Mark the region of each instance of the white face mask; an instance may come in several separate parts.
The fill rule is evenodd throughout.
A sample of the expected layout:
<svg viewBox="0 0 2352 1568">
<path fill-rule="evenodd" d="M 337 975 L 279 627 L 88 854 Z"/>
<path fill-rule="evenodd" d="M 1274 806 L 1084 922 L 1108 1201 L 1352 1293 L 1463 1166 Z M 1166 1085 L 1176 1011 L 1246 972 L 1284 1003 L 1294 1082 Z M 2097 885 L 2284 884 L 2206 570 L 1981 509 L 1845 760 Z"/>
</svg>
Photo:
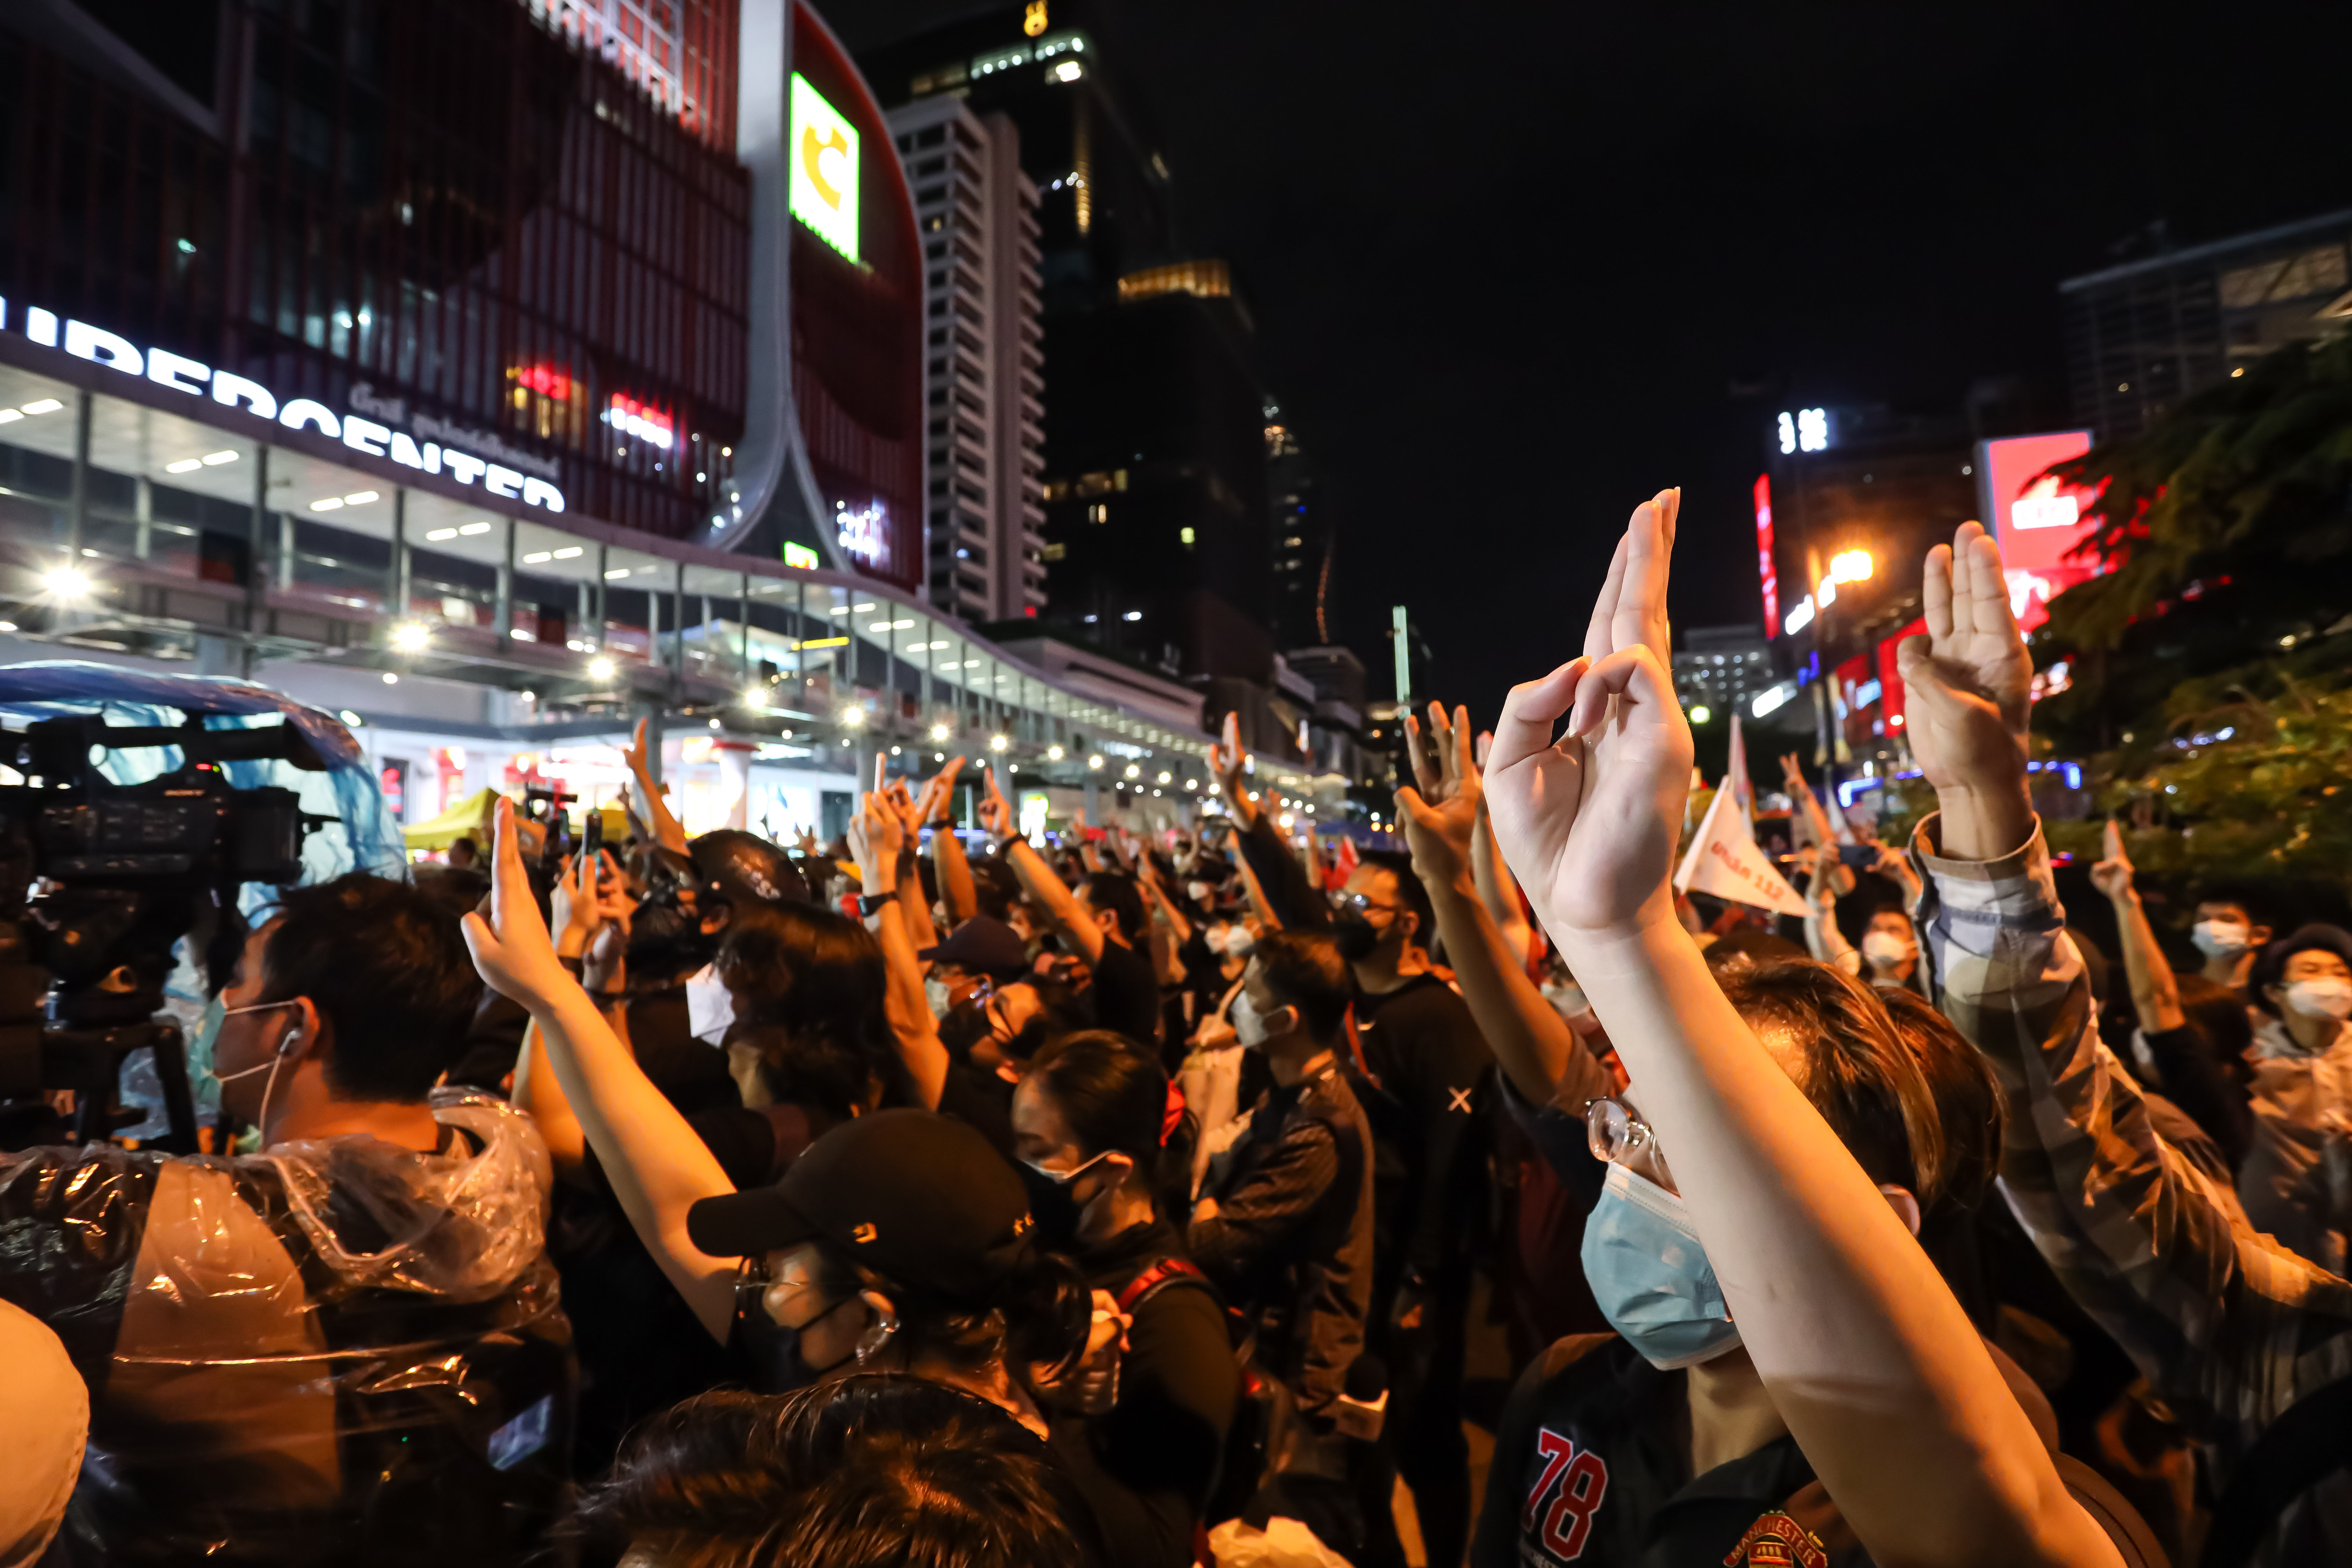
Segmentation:
<svg viewBox="0 0 2352 1568">
<path fill-rule="evenodd" d="M 1916 956 L 1916 944 L 1907 938 L 1885 931 L 1870 931 L 1864 936 L 1861 950 L 1865 958 L 1875 966 L 1882 968 L 1895 968 Z"/>
<path fill-rule="evenodd" d="M 1209 883 L 1194 880 L 1186 882 L 1186 892 L 1189 898 L 1197 904 L 1207 905 L 1213 900 L 1214 890 Z"/>
<path fill-rule="evenodd" d="M 943 980 L 933 977 L 926 977 L 924 984 L 927 1003 L 935 1019 L 944 1017 L 952 1005 L 952 996 L 950 985 Z"/>
<path fill-rule="evenodd" d="M 2203 921 L 2196 923 L 2192 930 L 2192 943 L 2202 955 L 2210 959 L 2236 957 L 2246 952 L 2252 945 L 2251 927 L 2238 922 L 2222 921 Z"/>
<path fill-rule="evenodd" d="M 690 1035 L 710 1045 L 719 1045 L 734 1020 L 731 994 L 717 976 L 714 966 L 707 965 L 686 981 Z"/>
<path fill-rule="evenodd" d="M 2284 1004 L 2288 1010 L 2309 1019 L 2331 1018 L 2340 1022 L 2352 1017 L 2352 982 L 2336 977 L 2293 982 L 2284 987 Z"/>
<path fill-rule="evenodd" d="M 1262 1015 L 1245 992 L 1235 994 L 1228 1015 L 1241 1045 L 1246 1047 L 1257 1047 L 1296 1027 L 1296 1010 L 1288 1005 Z"/>
</svg>

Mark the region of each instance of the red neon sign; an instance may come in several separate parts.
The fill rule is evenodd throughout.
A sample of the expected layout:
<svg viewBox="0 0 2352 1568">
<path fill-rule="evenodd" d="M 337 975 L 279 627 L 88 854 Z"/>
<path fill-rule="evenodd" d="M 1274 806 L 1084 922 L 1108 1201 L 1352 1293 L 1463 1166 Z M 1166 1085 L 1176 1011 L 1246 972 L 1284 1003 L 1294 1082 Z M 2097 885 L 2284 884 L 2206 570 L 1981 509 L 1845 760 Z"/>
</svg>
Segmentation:
<svg viewBox="0 0 2352 1568">
<path fill-rule="evenodd" d="M 2102 563 L 2068 553 L 2096 528 L 2087 512 L 2096 492 L 2044 476 L 2045 468 L 2089 451 L 2093 440 L 2089 430 L 2073 430 L 1991 440 L 1979 444 L 1980 495 L 2001 552 L 2012 605 L 2021 629 L 2029 631 L 2047 619 L 2047 600 L 2104 570 Z"/>
<path fill-rule="evenodd" d="M 515 379 L 521 386 L 559 401 L 568 401 L 572 394 L 572 380 L 567 372 L 551 366 L 535 365 L 522 367 L 515 372 Z"/>
<path fill-rule="evenodd" d="M 1774 537 L 1769 474 L 1759 475 L 1753 488 L 1759 573 L 1767 638 L 1779 635 L 1780 626 L 1774 554 Z"/>
<path fill-rule="evenodd" d="M 604 419 L 614 428 L 667 450 L 674 445 L 674 422 L 669 413 L 616 393 L 611 397 Z"/>
</svg>

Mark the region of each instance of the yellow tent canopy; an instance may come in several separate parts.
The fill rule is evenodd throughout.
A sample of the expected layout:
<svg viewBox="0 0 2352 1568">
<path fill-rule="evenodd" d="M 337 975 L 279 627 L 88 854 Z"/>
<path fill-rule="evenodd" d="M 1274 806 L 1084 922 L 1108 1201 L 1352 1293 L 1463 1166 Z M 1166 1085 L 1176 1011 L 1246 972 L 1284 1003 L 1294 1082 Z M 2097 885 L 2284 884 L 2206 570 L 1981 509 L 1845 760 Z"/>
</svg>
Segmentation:
<svg viewBox="0 0 2352 1568">
<path fill-rule="evenodd" d="M 407 850 L 446 850 L 459 837 L 473 837 L 486 857 L 490 847 L 485 825 L 501 793 L 487 787 L 462 798 L 432 819 L 404 828 L 403 840 Z M 626 815 L 617 805 L 601 807 L 604 840 L 615 846 L 625 843 L 631 834 Z M 569 813 L 575 824 L 582 820 L 577 806 Z"/>
</svg>

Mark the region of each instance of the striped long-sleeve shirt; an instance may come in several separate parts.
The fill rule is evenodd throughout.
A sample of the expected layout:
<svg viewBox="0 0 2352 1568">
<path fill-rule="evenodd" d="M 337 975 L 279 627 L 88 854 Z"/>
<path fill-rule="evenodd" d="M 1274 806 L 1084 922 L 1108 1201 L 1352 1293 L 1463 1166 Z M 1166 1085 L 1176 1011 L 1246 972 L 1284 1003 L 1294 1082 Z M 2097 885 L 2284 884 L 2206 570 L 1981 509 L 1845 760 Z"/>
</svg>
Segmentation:
<svg viewBox="0 0 2352 1568">
<path fill-rule="evenodd" d="M 2159 1395 L 2214 1449 L 2225 1470 L 2299 1397 L 2352 1373 L 2352 1285 L 2252 1231 L 2225 1188 L 2159 1135 L 2137 1084 L 2098 1038 L 2086 969 L 2064 926 L 2040 829 L 2021 849 L 1996 860 L 1967 863 L 1938 856 L 1940 819 L 1930 817 L 1916 834 L 1911 853 L 1927 878 L 1918 922 L 1933 953 L 1943 1011 L 1995 1066 L 2009 1104 L 2000 1185 L 2009 1204 L 2071 1294 L 2126 1350 Z"/>
</svg>

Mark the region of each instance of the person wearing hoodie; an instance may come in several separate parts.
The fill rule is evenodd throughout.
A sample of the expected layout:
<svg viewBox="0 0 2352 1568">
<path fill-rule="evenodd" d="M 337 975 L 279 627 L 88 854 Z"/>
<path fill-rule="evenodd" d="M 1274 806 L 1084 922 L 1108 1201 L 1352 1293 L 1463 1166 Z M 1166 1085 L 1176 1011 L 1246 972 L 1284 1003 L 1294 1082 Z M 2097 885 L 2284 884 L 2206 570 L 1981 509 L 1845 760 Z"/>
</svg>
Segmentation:
<svg viewBox="0 0 2352 1568">
<path fill-rule="evenodd" d="M 89 1452 L 64 1530 L 73 1558 L 112 1564 L 522 1563 L 565 1499 L 577 1373 L 543 1237 L 551 1171 L 546 1148 L 527 1117 L 489 1096 L 434 1088 L 461 1047 L 481 989 L 456 925 L 431 898 L 409 885 L 359 873 L 286 892 L 220 984 L 205 1024 L 226 1113 L 258 1130 L 257 1152 L 235 1158 L 173 1157 L 99 1144 L 0 1155 L 0 1296 L 54 1329 L 91 1393 Z"/>
<path fill-rule="evenodd" d="M 2352 1234 L 2352 933 L 2327 924 L 2310 924 L 2263 947 L 2248 972 L 2247 989 L 2255 1021 L 2252 1062 L 2252 1137 L 2238 1175 L 2238 1195 L 2252 1226 L 2339 1277 L 2347 1274 L 2347 1234 Z"/>
</svg>

